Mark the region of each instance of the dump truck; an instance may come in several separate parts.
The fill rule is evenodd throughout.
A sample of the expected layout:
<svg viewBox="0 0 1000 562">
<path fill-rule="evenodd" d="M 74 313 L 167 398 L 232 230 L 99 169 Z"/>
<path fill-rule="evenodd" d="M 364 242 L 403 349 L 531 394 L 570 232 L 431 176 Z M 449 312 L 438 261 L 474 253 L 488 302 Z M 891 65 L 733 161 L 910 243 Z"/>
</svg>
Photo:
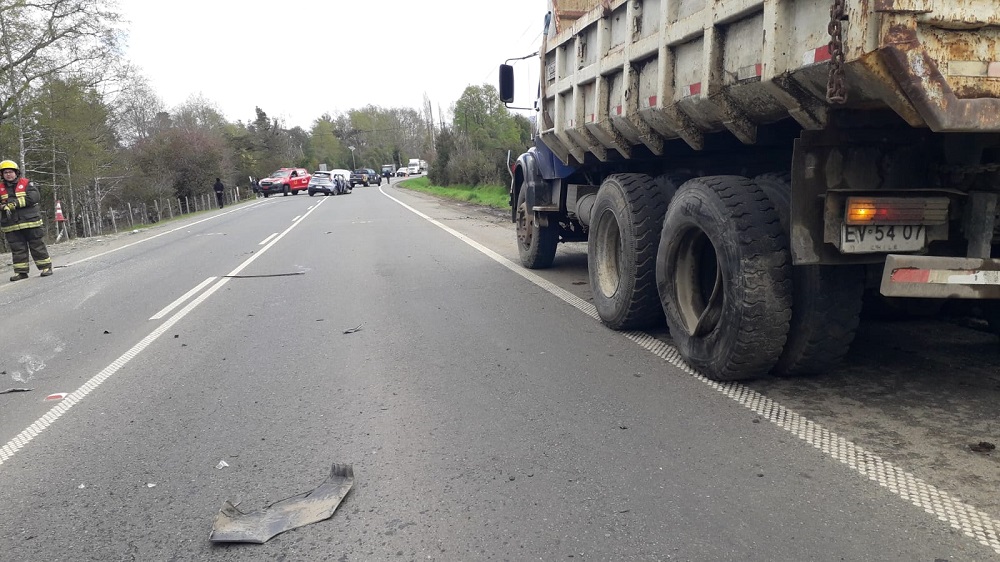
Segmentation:
<svg viewBox="0 0 1000 562">
<path fill-rule="evenodd" d="M 540 53 L 540 77 L 532 147 L 511 163 L 510 201 L 521 263 L 528 268 L 552 267 L 558 243 L 587 241 L 589 280 L 598 316 L 609 328 L 634 331 L 665 322 L 680 356 L 705 376 L 718 380 L 823 373 L 846 355 L 857 330 L 865 290 L 891 299 L 975 299 L 995 328 L 999 324 L 1000 261 L 993 256 L 998 239 L 997 203 L 1000 190 L 1000 3 L 989 0 L 549 0 Z M 505 105 L 514 102 L 515 63 L 500 65 L 500 96 Z"/>
</svg>

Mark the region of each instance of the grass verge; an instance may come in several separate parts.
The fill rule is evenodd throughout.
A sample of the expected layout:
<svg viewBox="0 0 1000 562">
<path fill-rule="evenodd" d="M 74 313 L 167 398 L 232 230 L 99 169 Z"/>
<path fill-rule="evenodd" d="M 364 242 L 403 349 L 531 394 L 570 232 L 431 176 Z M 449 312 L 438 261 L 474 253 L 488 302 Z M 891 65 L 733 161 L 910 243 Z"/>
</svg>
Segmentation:
<svg viewBox="0 0 1000 562">
<path fill-rule="evenodd" d="M 463 201 L 499 209 L 509 209 L 509 192 L 507 186 L 493 185 L 471 186 L 461 185 L 447 186 L 447 187 L 431 185 L 430 180 L 425 176 L 403 180 L 392 185 L 426 193 L 440 197 Z"/>
</svg>

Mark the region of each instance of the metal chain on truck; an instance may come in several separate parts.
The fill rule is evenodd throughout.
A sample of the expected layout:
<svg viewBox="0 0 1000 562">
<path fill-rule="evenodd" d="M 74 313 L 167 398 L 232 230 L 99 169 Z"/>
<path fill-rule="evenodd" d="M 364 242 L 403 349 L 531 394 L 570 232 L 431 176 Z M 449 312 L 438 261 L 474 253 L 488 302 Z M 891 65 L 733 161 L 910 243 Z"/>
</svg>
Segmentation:
<svg viewBox="0 0 1000 562">
<path fill-rule="evenodd" d="M 830 67 L 827 90 L 827 100 L 834 104 L 845 104 L 847 97 L 847 90 L 845 82 L 845 55 L 844 51 L 842 22 L 846 20 L 846 0 L 833 0 L 830 12 L 830 21 L 828 25 L 828 31 L 831 39 L 828 48 L 831 55 Z"/>
</svg>

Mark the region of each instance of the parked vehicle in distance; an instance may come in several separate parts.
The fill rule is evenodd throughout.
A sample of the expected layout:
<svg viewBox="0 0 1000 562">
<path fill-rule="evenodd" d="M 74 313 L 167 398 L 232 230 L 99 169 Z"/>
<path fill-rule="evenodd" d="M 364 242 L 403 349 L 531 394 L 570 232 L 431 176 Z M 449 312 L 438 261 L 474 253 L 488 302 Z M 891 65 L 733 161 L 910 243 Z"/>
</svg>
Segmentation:
<svg viewBox="0 0 1000 562">
<path fill-rule="evenodd" d="M 396 170 L 395 175 L 398 177 L 406 177 L 408 174 L 408 168 L 406 167 L 400 167 Z"/>
<path fill-rule="evenodd" d="M 369 186 L 370 184 L 381 185 L 381 176 L 372 169 L 368 168 L 355 169 L 350 175 L 349 182 L 352 188 L 358 185 Z"/>
<path fill-rule="evenodd" d="M 314 171 L 311 175 L 307 190 L 310 197 L 318 193 L 325 195 L 329 195 L 336 194 L 336 186 L 334 181 L 333 174 L 329 171 Z"/>
<path fill-rule="evenodd" d="M 420 172 L 420 159 L 409 159 L 408 164 L 408 175 L 418 175 Z"/>
<path fill-rule="evenodd" d="M 424 160 L 419 160 L 419 169 L 420 173 L 426 173 L 428 169 L 428 163 Z"/>
<path fill-rule="evenodd" d="M 282 193 L 285 197 L 289 194 L 295 195 L 300 191 L 307 190 L 311 177 L 310 173 L 306 169 L 300 168 L 281 168 L 259 182 L 260 192 L 266 197 L 276 193 Z"/>
</svg>

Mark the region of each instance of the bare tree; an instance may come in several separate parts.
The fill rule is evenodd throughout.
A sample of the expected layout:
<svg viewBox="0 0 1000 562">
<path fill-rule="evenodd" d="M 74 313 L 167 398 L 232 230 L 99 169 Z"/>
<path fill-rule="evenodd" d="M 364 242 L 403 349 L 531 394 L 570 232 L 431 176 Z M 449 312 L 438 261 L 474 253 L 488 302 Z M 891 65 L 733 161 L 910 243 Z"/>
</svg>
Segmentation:
<svg viewBox="0 0 1000 562">
<path fill-rule="evenodd" d="M 21 0 L 0 0 L 0 123 L 16 112 L 21 96 L 40 79 L 60 73 L 80 76 L 87 74 L 99 75 L 112 65 L 106 64 L 117 56 L 119 39 L 115 26 L 120 17 L 109 0 L 36 0 L 32 2 Z"/>
</svg>

